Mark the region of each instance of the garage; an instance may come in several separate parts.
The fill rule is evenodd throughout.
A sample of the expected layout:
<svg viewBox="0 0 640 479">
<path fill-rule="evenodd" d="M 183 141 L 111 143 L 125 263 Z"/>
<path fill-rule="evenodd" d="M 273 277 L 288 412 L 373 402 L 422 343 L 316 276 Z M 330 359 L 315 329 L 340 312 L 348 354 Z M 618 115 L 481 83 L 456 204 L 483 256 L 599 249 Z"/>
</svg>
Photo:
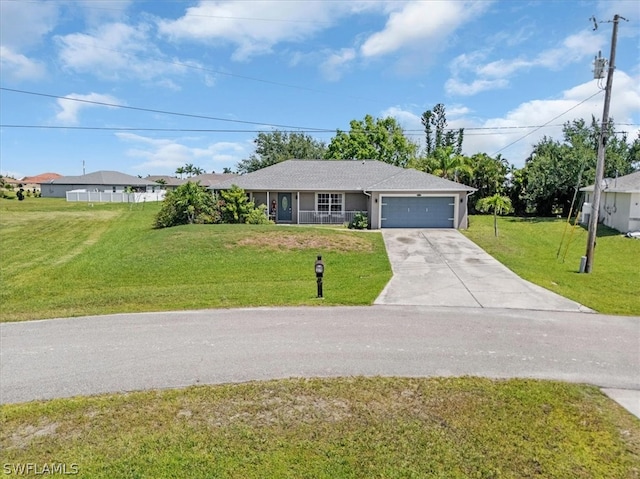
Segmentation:
<svg viewBox="0 0 640 479">
<path fill-rule="evenodd" d="M 381 198 L 381 228 L 455 228 L 455 197 L 451 196 L 441 197 L 406 196 L 398 197 L 385 196 Z"/>
</svg>

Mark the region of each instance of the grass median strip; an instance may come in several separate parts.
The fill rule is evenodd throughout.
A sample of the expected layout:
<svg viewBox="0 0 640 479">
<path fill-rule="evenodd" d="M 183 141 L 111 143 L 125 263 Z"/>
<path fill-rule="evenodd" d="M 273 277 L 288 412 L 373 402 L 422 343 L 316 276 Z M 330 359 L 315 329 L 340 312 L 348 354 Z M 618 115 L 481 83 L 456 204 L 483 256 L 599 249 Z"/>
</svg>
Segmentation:
<svg viewBox="0 0 640 479">
<path fill-rule="evenodd" d="M 640 257 L 640 241 L 627 238 L 615 230 L 599 226 L 593 271 L 587 275 L 578 273 L 581 258 L 586 252 L 587 231 L 579 226 L 566 228 L 566 220 L 543 218 L 522 218 L 504 217 L 498 218 L 499 237 L 494 236 L 492 216 L 472 216 L 470 222 L 470 228 L 463 233 L 486 251 L 523 278 L 604 314 L 640 315 L 640 296 L 638 290 L 640 283 L 639 263 Z"/>
<path fill-rule="evenodd" d="M 317 254 L 322 254 L 326 265 L 323 304 L 370 305 L 391 277 L 391 270 L 380 234 L 323 228 L 237 225 L 190 225 L 158 230 L 152 229 L 153 217 L 159 208 L 157 204 L 138 205 L 69 203 L 55 199 L 28 199 L 22 202 L 3 201 L 0 219 L 0 241 L 3 246 L 1 270 L 4 287 L 0 293 L 3 305 L 0 320 L 9 321 L 110 313 L 230 307 L 299 305 L 317 305 L 314 265 Z"/>
<path fill-rule="evenodd" d="M 475 477 L 632 478 L 640 474 L 640 422 L 591 386 L 532 380 L 369 378 L 297 379 L 57 400 L 1 406 L 0 461 L 5 464 L 50 463 L 76 464 L 81 477 L 177 477 L 206 478 L 310 477 L 321 478 L 382 477 L 461 478 Z"/>
</svg>

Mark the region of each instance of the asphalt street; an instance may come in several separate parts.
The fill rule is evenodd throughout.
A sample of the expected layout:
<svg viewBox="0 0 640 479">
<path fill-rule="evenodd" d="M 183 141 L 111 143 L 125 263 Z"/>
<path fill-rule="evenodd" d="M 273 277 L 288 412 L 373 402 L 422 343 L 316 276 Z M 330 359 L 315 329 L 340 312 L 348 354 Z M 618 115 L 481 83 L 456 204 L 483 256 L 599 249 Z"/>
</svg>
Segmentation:
<svg viewBox="0 0 640 479">
<path fill-rule="evenodd" d="M 70 396 L 293 377 L 329 377 L 363 375 L 430 377 L 471 375 L 498 378 L 542 378 L 594 384 L 640 418 L 640 317 L 600 316 L 581 305 L 521 279 L 456 230 L 382 230 L 394 276 L 371 307 L 264 308 L 130 314 L 0 324 L 0 403 L 11 403 Z"/>
<path fill-rule="evenodd" d="M 403 376 L 421 377 L 474 375 L 498 378 L 541 378 L 588 383 L 624 391 L 640 391 L 640 317 L 626 317 L 568 312 L 503 309 L 376 305 L 369 307 L 266 308 L 130 314 L 46 320 L 0 324 L 0 402 L 6 403 L 113 392 L 294 377 L 330 377 L 360 375 Z"/>
</svg>

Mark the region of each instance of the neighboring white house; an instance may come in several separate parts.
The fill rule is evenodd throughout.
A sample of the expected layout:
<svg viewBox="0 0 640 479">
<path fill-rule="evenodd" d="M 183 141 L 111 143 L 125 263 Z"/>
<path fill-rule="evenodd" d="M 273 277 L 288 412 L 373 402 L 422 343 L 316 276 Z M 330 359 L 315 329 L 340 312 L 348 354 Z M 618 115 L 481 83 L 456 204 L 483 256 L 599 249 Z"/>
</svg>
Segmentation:
<svg viewBox="0 0 640 479">
<path fill-rule="evenodd" d="M 63 176 L 40 184 L 42 197 L 66 197 L 68 201 L 120 202 L 127 202 L 132 200 L 131 194 L 136 194 L 136 201 L 163 201 L 165 192 L 162 186 L 152 181 L 114 171 L 99 171 L 79 176 Z M 132 192 L 127 195 L 127 191 Z"/>
<path fill-rule="evenodd" d="M 624 233 L 636 231 L 640 231 L 640 171 L 628 175 L 616 178 L 604 178 L 599 213 L 599 222 Z M 582 222 L 586 224 L 591 213 L 594 185 L 590 185 L 579 190 L 586 193 L 585 201 L 582 212 Z"/>
</svg>

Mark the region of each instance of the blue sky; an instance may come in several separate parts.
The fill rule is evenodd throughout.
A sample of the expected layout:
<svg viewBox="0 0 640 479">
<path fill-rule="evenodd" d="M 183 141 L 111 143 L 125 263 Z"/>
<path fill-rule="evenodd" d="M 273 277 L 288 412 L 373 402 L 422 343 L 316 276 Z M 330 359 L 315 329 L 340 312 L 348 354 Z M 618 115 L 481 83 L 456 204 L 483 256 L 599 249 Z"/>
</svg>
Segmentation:
<svg viewBox="0 0 640 479">
<path fill-rule="evenodd" d="M 521 167 L 534 144 L 544 135 L 560 139 L 562 123 L 578 118 L 601 117 L 604 95 L 592 73 L 594 55 L 609 56 L 612 23 L 601 23 L 595 32 L 589 17 L 605 22 L 617 13 L 630 20 L 620 22 L 611 111 L 620 131 L 627 131 L 632 139 L 640 129 L 640 8 L 635 0 L 580 1 L 330 1 L 262 0 L 258 1 L 0 0 L 0 173 L 19 177 L 47 172 L 77 175 L 99 170 L 116 170 L 134 175 L 171 174 L 186 162 L 217 173 L 251 155 L 257 131 L 284 130 L 303 131 L 325 142 L 355 118 L 394 116 L 416 142 L 424 139 L 419 115 L 439 102 L 445 104 L 450 128 L 465 127 L 464 153 L 500 153 L 511 163 Z"/>
</svg>

